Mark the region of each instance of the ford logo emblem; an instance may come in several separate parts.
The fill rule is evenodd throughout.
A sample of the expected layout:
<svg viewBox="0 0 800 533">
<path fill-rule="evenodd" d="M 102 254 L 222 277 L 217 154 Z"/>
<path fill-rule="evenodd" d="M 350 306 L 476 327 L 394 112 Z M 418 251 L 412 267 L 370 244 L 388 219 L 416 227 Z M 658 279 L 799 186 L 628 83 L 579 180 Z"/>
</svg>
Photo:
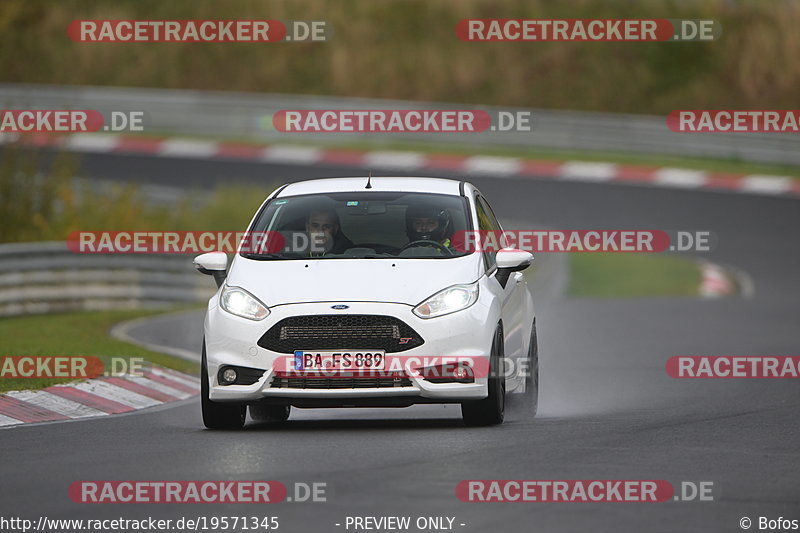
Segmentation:
<svg viewBox="0 0 800 533">
<path fill-rule="evenodd" d="M 349 307 L 348 305 L 340 304 L 330 307 L 333 309 L 337 310 L 341 310 L 348 309 Z"/>
</svg>

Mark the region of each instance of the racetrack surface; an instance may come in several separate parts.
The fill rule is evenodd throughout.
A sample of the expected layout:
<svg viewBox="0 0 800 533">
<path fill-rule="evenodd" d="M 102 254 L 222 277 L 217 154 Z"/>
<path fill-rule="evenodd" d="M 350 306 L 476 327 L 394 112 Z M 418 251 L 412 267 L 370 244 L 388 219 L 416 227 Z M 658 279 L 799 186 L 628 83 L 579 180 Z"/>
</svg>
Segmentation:
<svg viewBox="0 0 800 533">
<path fill-rule="evenodd" d="M 345 516 L 454 516 L 457 531 L 739 531 L 742 516 L 800 519 L 800 383 L 796 380 L 676 380 L 667 376 L 663 365 L 673 355 L 798 355 L 800 245 L 794 232 L 800 225 L 800 204 L 796 200 L 722 193 L 468 176 L 478 186 L 502 217 L 564 229 L 618 228 L 711 230 L 720 243 L 707 259 L 739 268 L 749 275 L 755 288 L 754 297 L 707 300 L 684 298 L 613 300 L 563 299 L 535 289 L 541 357 L 540 415 L 531 421 L 511 414 L 503 427 L 464 428 L 457 407 L 425 406 L 392 410 L 295 410 L 285 427 L 250 424 L 241 432 L 211 432 L 202 428 L 198 400 L 129 415 L 67 423 L 30 425 L 0 431 L 3 476 L 0 516 L 83 518 L 278 515 L 282 531 L 343 531 Z M 69 499 L 66 488 L 77 480 L 218 480 L 222 479 L 327 482 L 328 503 L 282 503 L 270 506 L 224 505 L 79 505 Z M 681 481 L 714 481 L 714 502 L 618 503 L 461 503 L 454 494 L 457 482 L 467 479 L 665 479 L 678 488 Z M 230 180 L 277 182 L 320 176 L 365 174 L 362 168 L 284 166 L 103 155 L 84 158 L 84 175 L 155 181 L 164 184 L 205 187 Z M 202 314 L 194 313 L 172 337 L 154 327 L 148 334 L 179 348 L 199 351 Z"/>
</svg>

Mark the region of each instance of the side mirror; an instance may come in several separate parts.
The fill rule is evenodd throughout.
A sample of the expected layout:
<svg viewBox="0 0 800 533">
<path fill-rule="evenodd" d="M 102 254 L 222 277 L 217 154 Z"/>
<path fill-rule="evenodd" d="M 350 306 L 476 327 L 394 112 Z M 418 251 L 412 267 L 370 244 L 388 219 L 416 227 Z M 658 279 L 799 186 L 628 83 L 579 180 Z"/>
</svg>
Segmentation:
<svg viewBox="0 0 800 533">
<path fill-rule="evenodd" d="M 220 252 L 211 252 L 197 256 L 194 260 L 195 268 L 202 274 L 212 275 L 218 287 L 222 285 L 227 275 L 228 258 L 226 253 Z"/>
<path fill-rule="evenodd" d="M 533 259 L 533 255 L 528 252 L 509 248 L 498 251 L 495 259 L 497 267 L 496 278 L 504 289 L 511 273 L 524 270 L 529 267 Z"/>
</svg>

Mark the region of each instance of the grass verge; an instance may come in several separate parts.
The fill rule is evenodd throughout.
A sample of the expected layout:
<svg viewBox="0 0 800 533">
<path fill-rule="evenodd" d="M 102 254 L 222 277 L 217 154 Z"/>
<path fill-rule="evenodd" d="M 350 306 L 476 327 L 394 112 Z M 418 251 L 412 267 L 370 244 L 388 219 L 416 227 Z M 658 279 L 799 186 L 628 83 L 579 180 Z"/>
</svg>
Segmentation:
<svg viewBox="0 0 800 533">
<path fill-rule="evenodd" d="M 602 298 L 656 297 L 671 296 L 696 296 L 701 279 L 701 273 L 696 263 L 688 258 L 670 255 L 615 253 L 578 253 L 570 255 L 570 286 L 568 292 L 569 297 Z"/>
<path fill-rule="evenodd" d="M 107 363 L 112 357 L 131 358 L 141 358 L 151 363 L 195 375 L 200 371 L 198 364 L 148 350 L 110 337 L 108 333 L 113 325 L 126 320 L 163 313 L 163 310 L 133 310 L 123 311 L 81 312 L 6 318 L 0 319 L 0 336 L 3 340 L 0 350 L 0 356 L 97 356 Z M 41 379 L 35 378 L 13 379 L 0 378 L 0 392 L 12 390 L 37 389 L 71 381 L 67 379 Z"/>
</svg>

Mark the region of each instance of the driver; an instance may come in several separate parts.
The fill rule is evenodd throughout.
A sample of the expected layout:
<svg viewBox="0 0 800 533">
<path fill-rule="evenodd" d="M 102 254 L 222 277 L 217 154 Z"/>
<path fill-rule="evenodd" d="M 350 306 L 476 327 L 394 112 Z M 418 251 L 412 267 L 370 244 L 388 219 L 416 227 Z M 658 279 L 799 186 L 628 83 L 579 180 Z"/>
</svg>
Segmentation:
<svg viewBox="0 0 800 533">
<path fill-rule="evenodd" d="M 340 254 L 349 248 L 353 246 L 353 242 L 342 233 L 338 215 L 335 210 L 329 209 L 311 211 L 306 220 L 306 230 L 309 235 L 311 241 L 311 245 L 309 251 L 311 257 L 322 256 L 327 253 Z"/>
<path fill-rule="evenodd" d="M 406 232 L 410 242 L 421 241 L 434 241 L 450 249 L 451 244 L 452 228 L 451 218 L 448 210 L 439 208 L 434 206 L 416 205 L 417 206 L 409 206 L 406 211 Z"/>
</svg>

